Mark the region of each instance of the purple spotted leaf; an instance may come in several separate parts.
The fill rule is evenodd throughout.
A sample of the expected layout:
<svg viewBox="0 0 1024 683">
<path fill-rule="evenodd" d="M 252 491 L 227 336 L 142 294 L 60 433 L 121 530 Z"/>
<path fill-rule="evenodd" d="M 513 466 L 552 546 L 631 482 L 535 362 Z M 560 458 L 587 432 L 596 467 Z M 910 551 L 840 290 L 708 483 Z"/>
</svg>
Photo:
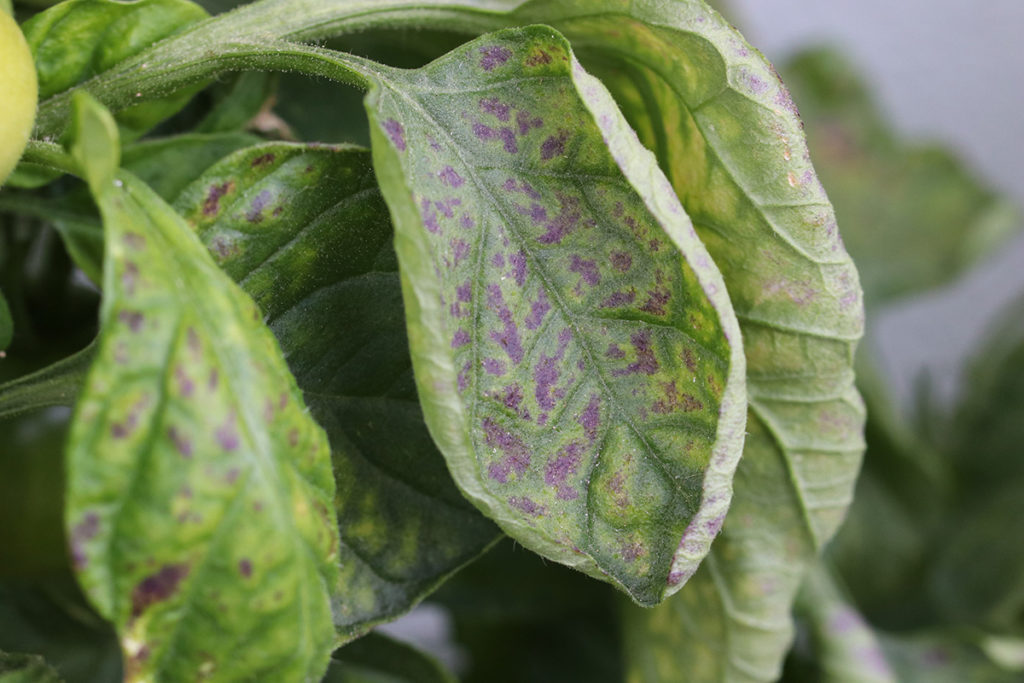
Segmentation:
<svg viewBox="0 0 1024 683">
<path fill-rule="evenodd" d="M 813 169 L 795 105 L 771 65 L 733 28 L 701 0 L 618 2 L 614 0 L 566 0 L 556 3 L 529 3 L 516 18 L 548 23 L 566 34 L 587 64 L 609 88 L 642 141 L 655 151 L 706 247 L 722 271 L 743 335 L 747 358 L 748 434 L 728 518 L 707 562 L 673 604 L 653 612 L 637 611 L 629 619 L 640 632 L 627 654 L 636 662 L 630 673 L 640 681 L 700 678 L 707 680 L 776 681 L 793 636 L 791 609 L 804 572 L 835 532 L 850 503 L 863 449 L 864 408 L 853 384 L 852 354 L 863 329 L 863 306 L 857 272 L 840 239 L 833 209 Z"/>
<path fill-rule="evenodd" d="M 347 146 L 269 143 L 243 149 L 218 161 L 180 193 L 173 203 L 209 249 L 216 262 L 254 298 L 276 336 L 312 412 L 328 434 L 338 488 L 335 500 L 341 540 L 334 618 L 340 636 L 348 638 L 408 610 L 458 568 L 481 553 L 498 536 L 498 530 L 459 494 L 424 424 L 413 382 L 390 219 L 376 184 L 368 150 Z"/>
<path fill-rule="evenodd" d="M 129 173 L 116 171 L 117 153 L 87 160 L 88 151 L 104 145 L 117 152 L 116 130 L 108 114 L 90 98 L 77 97 L 78 140 L 73 150 L 102 214 L 106 243 L 100 341 L 75 411 L 67 448 L 67 523 L 71 557 L 78 579 L 93 605 L 118 631 L 124 656 L 126 681 L 165 680 L 317 679 L 325 672 L 334 642 L 330 592 L 337 583 L 338 534 L 332 502 L 334 485 L 326 436 L 309 415 L 278 346 L 255 304 L 220 270 L 184 221 L 143 183 Z"/>
<path fill-rule="evenodd" d="M 652 155 L 641 146 L 601 84 L 583 71 L 563 37 L 544 26 L 485 35 L 418 71 L 381 70 L 367 99 L 377 176 L 393 217 L 416 381 L 428 425 L 463 493 L 524 546 L 622 587 L 639 604 L 654 604 L 679 589 L 707 552 L 729 505 L 732 476 L 742 445 L 745 412 L 743 356 L 738 327 L 720 276 Z"/>
</svg>

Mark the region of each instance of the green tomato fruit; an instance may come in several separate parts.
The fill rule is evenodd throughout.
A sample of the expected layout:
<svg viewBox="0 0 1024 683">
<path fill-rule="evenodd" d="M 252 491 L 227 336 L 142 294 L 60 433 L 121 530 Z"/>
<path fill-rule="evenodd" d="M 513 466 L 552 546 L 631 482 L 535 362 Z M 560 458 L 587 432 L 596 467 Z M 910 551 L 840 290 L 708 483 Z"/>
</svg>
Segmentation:
<svg viewBox="0 0 1024 683">
<path fill-rule="evenodd" d="M 33 57 L 18 25 L 6 12 L 0 11 L 0 186 L 6 180 L 21 156 L 33 127 L 37 104 L 38 89 L 36 72 Z"/>
</svg>

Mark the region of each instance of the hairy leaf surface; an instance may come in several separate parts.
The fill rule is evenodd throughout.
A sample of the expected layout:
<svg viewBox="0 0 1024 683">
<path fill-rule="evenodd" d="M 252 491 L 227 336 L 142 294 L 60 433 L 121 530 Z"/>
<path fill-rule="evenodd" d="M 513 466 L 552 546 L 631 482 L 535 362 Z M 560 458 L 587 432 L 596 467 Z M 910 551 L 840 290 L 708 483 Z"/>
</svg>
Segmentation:
<svg viewBox="0 0 1024 683">
<path fill-rule="evenodd" d="M 35 59 L 39 82 L 39 98 L 44 99 L 68 89 L 150 47 L 160 40 L 178 33 L 208 16 L 203 8 L 190 0 L 140 0 L 136 2 L 120 2 L 116 0 L 68 0 L 41 12 L 25 23 L 23 30 Z M 118 113 L 118 120 L 128 128 L 141 132 L 180 109 L 201 86 L 192 86 L 184 91 L 167 97 L 147 101 Z"/>
<path fill-rule="evenodd" d="M 341 536 L 339 556 L 341 574 L 336 595 L 335 623 L 342 635 L 351 635 L 405 611 L 494 540 L 499 532 L 458 493 L 427 431 L 414 390 L 390 220 L 375 181 L 368 151 L 355 148 L 273 143 L 244 149 L 211 167 L 176 199 L 175 206 L 195 229 L 219 265 L 255 299 L 279 341 L 308 405 L 329 436 L 338 488 L 335 499 Z"/>
<path fill-rule="evenodd" d="M 726 282 L 743 331 L 750 410 L 747 445 L 737 473 L 734 498 L 724 530 L 703 568 L 671 608 L 687 628 L 657 656 L 666 666 L 675 661 L 679 678 L 695 667 L 706 671 L 709 680 L 775 680 L 792 634 L 790 607 L 807 564 L 834 532 L 848 505 L 863 446 L 863 409 L 853 385 L 852 353 L 862 329 L 863 313 L 857 273 L 842 246 L 831 207 L 811 165 L 794 105 L 769 64 L 723 19 L 699 0 L 610 2 L 527 3 L 515 16 L 551 24 L 567 35 L 585 62 L 609 87 L 643 142 L 653 149 Z M 662 617 L 648 612 L 636 620 L 661 623 Z"/>
<path fill-rule="evenodd" d="M 721 279 L 651 154 L 642 148 L 601 85 L 580 68 L 563 37 L 547 28 L 537 27 L 496 33 L 472 42 L 417 71 L 382 70 L 367 99 L 377 174 L 393 216 L 414 368 L 428 425 L 462 491 L 514 538 L 533 550 L 621 586 L 638 602 L 653 605 L 677 589 L 702 559 L 719 528 L 730 497 L 730 482 L 743 437 L 743 362 L 735 320 Z"/>
<path fill-rule="evenodd" d="M 80 581 L 96 608 L 119 629 L 128 680 L 235 680 L 271 676 L 299 680 L 321 676 L 334 641 L 329 592 L 337 583 L 338 536 L 331 503 L 334 489 L 326 436 L 307 414 L 300 392 L 255 304 L 220 271 L 185 223 L 144 184 L 93 152 L 102 145 L 117 146 L 111 123 L 95 104 L 83 98 L 78 116 L 79 128 L 75 152 L 102 212 L 106 235 L 102 331 L 96 358 L 76 408 L 68 449 L 67 521 L 73 561 Z"/>
</svg>

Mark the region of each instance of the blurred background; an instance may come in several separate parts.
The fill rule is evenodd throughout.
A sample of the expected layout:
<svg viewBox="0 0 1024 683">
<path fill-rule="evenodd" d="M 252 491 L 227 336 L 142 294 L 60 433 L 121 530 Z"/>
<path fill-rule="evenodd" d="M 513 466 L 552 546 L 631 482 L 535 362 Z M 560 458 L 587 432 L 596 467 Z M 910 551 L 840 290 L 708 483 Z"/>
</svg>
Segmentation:
<svg viewBox="0 0 1024 683">
<path fill-rule="evenodd" d="M 1019 48 L 1024 22 L 1024 3 L 1019 0 L 981 0 L 977 2 L 956 2 L 949 0 L 864 0 L 826 3 L 815 0 L 728 0 L 721 9 L 775 65 L 783 65 L 808 48 L 822 45 L 838 51 L 858 70 L 880 115 L 896 137 L 909 144 L 939 143 L 955 155 L 980 186 L 999 192 L 1017 206 L 1024 206 L 1024 126 L 1024 52 Z M 885 309 L 872 311 L 873 343 L 878 345 L 881 365 L 901 403 L 909 400 L 915 378 L 927 371 L 939 396 L 948 401 L 953 395 L 965 357 L 991 326 L 999 311 L 1024 289 L 1024 236 L 1019 234 L 984 259 L 984 265 L 940 288 L 889 302 Z"/>
</svg>

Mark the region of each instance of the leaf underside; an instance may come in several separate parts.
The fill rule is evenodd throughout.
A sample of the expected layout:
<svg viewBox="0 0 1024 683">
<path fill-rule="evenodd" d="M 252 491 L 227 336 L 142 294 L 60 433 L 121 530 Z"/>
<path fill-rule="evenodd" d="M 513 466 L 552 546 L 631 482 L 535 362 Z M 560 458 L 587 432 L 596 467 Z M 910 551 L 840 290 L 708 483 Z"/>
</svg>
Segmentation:
<svg viewBox="0 0 1024 683">
<path fill-rule="evenodd" d="M 414 391 L 390 221 L 373 175 L 369 152 L 356 148 L 273 143 L 251 147 L 231 155 L 206 170 L 174 200 L 174 206 L 195 229 L 217 263 L 255 299 L 279 342 L 313 415 L 328 434 L 338 488 L 335 499 L 341 538 L 339 583 L 335 593 L 335 623 L 342 636 L 356 635 L 372 625 L 406 611 L 459 567 L 478 555 L 498 536 L 498 530 L 458 493 L 427 431 Z"/>
<path fill-rule="evenodd" d="M 703 557 L 728 505 L 730 480 L 743 436 L 742 360 L 736 326 L 721 280 L 651 155 L 643 150 L 600 84 L 581 70 L 563 38 L 545 27 L 499 32 L 472 42 L 416 72 L 383 71 L 367 99 L 377 174 L 394 221 L 414 366 L 428 425 L 462 491 L 518 541 L 544 555 L 620 585 L 638 602 L 652 605 L 678 588 Z"/>
<path fill-rule="evenodd" d="M 66 516 L 73 563 L 80 582 L 98 611 L 117 627 L 125 657 L 126 680 L 187 679 L 233 680 L 270 675 L 298 680 L 323 675 L 333 643 L 330 594 L 337 581 L 338 538 L 332 503 L 334 488 L 326 436 L 309 416 L 277 345 L 254 303 L 219 270 L 185 223 L 139 180 L 124 171 L 111 178 L 93 167 L 89 179 L 106 227 L 102 331 L 94 363 L 76 408 L 67 453 L 68 484 Z M 95 125 L 84 134 L 98 135 Z"/>
<path fill-rule="evenodd" d="M 684 0 L 676 3 L 634 2 L 627 11 L 615 2 L 529 3 L 516 16 L 550 23 L 568 36 L 586 64 L 608 86 L 643 142 L 655 152 L 726 282 L 745 340 L 749 410 L 747 445 L 736 476 L 734 498 L 723 531 L 707 562 L 669 607 L 675 616 L 640 611 L 629 617 L 639 633 L 630 651 L 637 661 L 637 679 L 644 680 L 642 659 L 655 658 L 662 676 L 675 677 L 701 670 L 709 680 L 775 680 L 792 636 L 790 610 L 805 569 L 845 515 L 863 448 L 863 407 L 853 386 L 852 355 L 864 321 L 857 274 L 841 243 L 832 210 L 811 165 L 795 108 L 773 69 L 731 26 L 702 2 Z M 657 644 L 642 634 L 664 628 L 675 623 L 675 636 Z"/>
</svg>

